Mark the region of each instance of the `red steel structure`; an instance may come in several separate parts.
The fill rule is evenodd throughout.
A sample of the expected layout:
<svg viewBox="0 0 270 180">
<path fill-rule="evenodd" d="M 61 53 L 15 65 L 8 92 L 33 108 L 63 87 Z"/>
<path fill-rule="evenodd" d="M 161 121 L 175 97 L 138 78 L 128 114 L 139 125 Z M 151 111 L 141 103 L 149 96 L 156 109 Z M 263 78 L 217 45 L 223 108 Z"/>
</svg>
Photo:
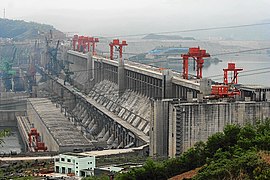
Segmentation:
<svg viewBox="0 0 270 180">
<path fill-rule="evenodd" d="M 186 54 L 181 54 L 181 57 L 183 57 L 183 77 L 184 79 L 188 79 L 188 62 L 189 58 L 193 58 L 196 62 L 197 64 L 196 73 L 197 73 L 196 77 L 199 79 L 203 78 L 202 77 L 202 71 L 204 60 L 203 58 L 207 57 L 211 57 L 210 56 L 207 52 L 206 54 L 206 50 L 200 49 L 200 47 L 192 47 L 194 48 L 189 48 L 189 52 Z"/>
<path fill-rule="evenodd" d="M 127 46 L 128 45 L 124 39 L 121 44 L 119 40 L 120 39 L 114 39 L 113 42 L 112 42 L 109 44 L 110 48 L 110 59 L 113 60 L 113 55 L 114 53 L 113 48 L 119 46 L 118 51 L 119 49 L 119 55 L 120 59 L 122 58 L 123 50 L 123 46 Z"/>
<path fill-rule="evenodd" d="M 238 83 L 238 72 L 244 70 L 241 68 L 237 68 L 235 67 L 235 63 L 228 63 L 228 68 L 224 69 L 223 68 L 224 74 L 224 80 L 223 84 L 218 85 L 214 85 L 212 86 L 212 90 L 211 95 L 215 95 L 218 98 L 235 97 L 235 95 L 240 95 L 240 91 L 232 85 L 234 85 Z M 228 72 L 233 72 L 233 78 L 229 84 L 228 82 Z"/>
<path fill-rule="evenodd" d="M 224 74 L 224 84 L 226 84 L 227 86 L 228 82 L 228 72 L 233 72 L 233 79 L 231 83 L 232 84 L 237 84 L 238 82 L 238 72 L 244 70 L 241 68 L 237 68 L 235 67 L 235 63 L 228 63 L 228 68 L 224 69 L 223 68 Z"/>
<path fill-rule="evenodd" d="M 40 140 L 40 136 L 36 128 L 31 128 L 30 131 L 30 133 L 28 133 L 29 143 L 29 147 L 31 148 L 33 143 L 35 143 L 34 148 L 35 151 L 46 151 L 47 149 L 47 148 L 44 143 L 45 142 L 41 142 Z"/>
<path fill-rule="evenodd" d="M 100 41 L 98 40 L 100 39 L 92 37 L 88 37 L 88 52 L 90 52 L 90 48 L 92 45 L 92 54 L 95 55 L 96 55 L 96 49 L 95 51 L 96 43 Z"/>
<path fill-rule="evenodd" d="M 92 47 L 92 54 L 95 55 L 96 55 L 96 49 L 95 51 L 96 43 L 100 41 L 99 40 L 98 38 L 83 36 L 74 35 L 73 40 L 72 38 L 72 43 L 73 49 L 74 51 L 85 52 L 83 53 L 88 52 L 90 52 L 90 47 Z"/>
<path fill-rule="evenodd" d="M 74 36 L 72 40 L 72 44 L 74 52 L 76 49 L 77 51 L 76 45 L 78 41 L 79 37 L 78 35 L 74 35 Z"/>
</svg>

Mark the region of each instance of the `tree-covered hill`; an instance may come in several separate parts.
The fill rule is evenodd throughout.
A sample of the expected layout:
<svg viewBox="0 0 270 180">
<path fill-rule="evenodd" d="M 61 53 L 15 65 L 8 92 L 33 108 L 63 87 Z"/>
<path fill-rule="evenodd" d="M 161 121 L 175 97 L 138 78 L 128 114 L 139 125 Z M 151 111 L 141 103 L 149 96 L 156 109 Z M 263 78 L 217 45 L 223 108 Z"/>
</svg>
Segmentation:
<svg viewBox="0 0 270 180">
<path fill-rule="evenodd" d="M 64 33 L 61 32 L 57 30 L 52 26 L 51 25 L 41 24 L 33 22 L 28 22 L 21 20 L 20 20 L 0 19 L 0 38 L 11 38 L 15 40 L 33 39 L 38 38 L 44 34 L 47 34 L 52 30 L 55 37 L 59 38 L 63 38 L 65 36 Z"/>
<path fill-rule="evenodd" d="M 226 126 L 223 132 L 219 132 L 209 137 L 207 142 L 199 142 L 192 148 L 178 157 L 169 159 L 161 162 L 158 162 L 148 159 L 142 167 L 133 169 L 125 173 L 116 174 L 115 180 L 166 180 L 177 175 L 180 175 L 172 179 L 182 179 L 179 177 L 184 177 L 184 179 L 201 180 L 224 180 L 228 179 L 243 180 L 270 180 L 270 121 L 269 119 L 264 122 L 259 122 L 254 125 L 248 125 L 241 127 L 238 125 L 230 125 Z M 96 177 L 94 178 L 85 178 L 85 180 L 100 179 L 105 180 L 110 178 L 106 177 Z"/>
</svg>

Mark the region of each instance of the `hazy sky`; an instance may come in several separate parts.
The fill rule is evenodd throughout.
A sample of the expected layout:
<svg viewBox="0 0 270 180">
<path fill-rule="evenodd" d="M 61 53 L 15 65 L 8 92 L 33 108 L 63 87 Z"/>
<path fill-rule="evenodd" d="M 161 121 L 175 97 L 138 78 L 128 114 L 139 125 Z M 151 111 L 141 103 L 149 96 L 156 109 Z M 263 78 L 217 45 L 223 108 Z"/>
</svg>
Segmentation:
<svg viewBox="0 0 270 180">
<path fill-rule="evenodd" d="M 243 24 L 257 23 L 266 20 L 270 20 L 270 0 L 76 0 L 78 1 L 70 0 L 1 0 L 0 7 L 2 12 L 0 17 L 3 17 L 3 9 L 6 8 L 6 17 L 12 19 L 20 19 L 42 23 L 50 24 L 62 31 L 67 32 L 77 32 L 81 34 L 94 35 L 111 35 L 158 32 L 161 31 L 171 31 L 185 29 L 224 26 Z"/>
</svg>

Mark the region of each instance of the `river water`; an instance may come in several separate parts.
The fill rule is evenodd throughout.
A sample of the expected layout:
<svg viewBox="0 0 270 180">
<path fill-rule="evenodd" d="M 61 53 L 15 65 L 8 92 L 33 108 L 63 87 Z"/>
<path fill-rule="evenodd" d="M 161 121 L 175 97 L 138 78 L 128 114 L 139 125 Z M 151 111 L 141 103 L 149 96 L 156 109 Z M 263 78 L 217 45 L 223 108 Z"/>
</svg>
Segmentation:
<svg viewBox="0 0 270 180">
<path fill-rule="evenodd" d="M 221 56 L 217 58 L 223 61 L 221 62 L 214 62 L 206 64 L 203 68 L 203 78 L 209 78 L 215 81 L 219 82 L 223 82 L 223 69 L 227 67 L 229 62 L 233 62 L 236 64 L 236 68 L 243 68 L 243 71 L 240 71 L 238 77 L 238 83 L 248 85 L 259 85 L 266 86 L 270 87 L 270 55 L 264 54 L 240 54 L 238 55 L 231 55 Z M 175 70 L 182 73 L 182 62 L 180 59 L 178 62 L 174 60 L 172 63 L 167 63 L 171 60 L 162 60 L 161 63 L 151 63 L 156 66 L 163 67 Z M 196 73 L 194 70 L 194 64 L 191 58 L 189 61 L 189 74 L 196 75 Z M 229 79 L 233 75 L 229 73 Z M 205 63 L 207 60 L 205 58 Z"/>
<path fill-rule="evenodd" d="M 209 77 L 220 82 L 224 81 L 223 80 L 223 68 L 227 67 L 228 62 L 234 62 L 236 63 L 236 67 L 243 68 L 243 71 L 239 72 L 239 84 L 246 84 L 261 85 L 270 87 L 270 55 L 264 54 L 241 54 L 241 55 L 234 56 L 236 55 L 224 56 L 218 57 L 223 61 L 216 64 L 211 64 L 210 66 L 203 69 L 203 76 L 205 77 Z M 220 76 L 215 76 L 218 75 Z"/>
</svg>

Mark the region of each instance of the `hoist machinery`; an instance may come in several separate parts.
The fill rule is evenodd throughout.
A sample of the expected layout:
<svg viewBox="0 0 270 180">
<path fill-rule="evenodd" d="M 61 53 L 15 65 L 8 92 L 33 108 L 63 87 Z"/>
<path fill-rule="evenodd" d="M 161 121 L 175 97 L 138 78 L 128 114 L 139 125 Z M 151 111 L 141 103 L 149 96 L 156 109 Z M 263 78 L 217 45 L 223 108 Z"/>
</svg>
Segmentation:
<svg viewBox="0 0 270 180">
<path fill-rule="evenodd" d="M 30 132 L 28 134 L 29 143 L 29 147 L 31 148 L 33 147 L 35 152 L 40 151 L 46 151 L 47 149 L 47 147 L 46 147 L 44 142 L 41 142 L 40 134 L 38 133 L 37 129 L 32 127 L 30 130 Z"/>
<path fill-rule="evenodd" d="M 232 98 L 236 96 L 236 95 L 240 95 L 240 91 L 234 86 L 238 83 L 238 72 L 244 70 L 241 68 L 236 68 L 235 63 L 228 63 L 228 68 L 223 69 L 224 72 L 223 83 L 224 84 L 214 85 L 212 87 L 211 95 L 213 95 L 217 98 Z M 231 72 L 232 74 L 231 82 L 228 82 L 228 73 Z"/>
<path fill-rule="evenodd" d="M 72 40 L 72 44 L 74 52 L 75 51 L 83 52 L 83 53 L 92 51 L 92 54 L 95 55 L 96 55 L 96 43 L 99 42 L 99 39 L 97 38 L 85 36 L 81 36 L 75 35 L 74 36 Z"/>
<path fill-rule="evenodd" d="M 119 50 L 119 57 L 121 60 L 123 53 L 123 47 L 128 45 L 124 39 L 121 44 L 119 40 L 120 39 L 115 39 L 109 44 L 110 48 L 110 59 L 113 60 L 114 50 L 114 46 L 118 52 Z"/>
<path fill-rule="evenodd" d="M 189 48 L 189 52 L 185 54 L 181 54 L 181 57 L 183 57 L 183 77 L 184 79 L 188 79 L 188 72 L 189 62 L 188 64 L 189 58 L 193 58 L 196 63 L 197 63 L 196 68 L 196 75 L 197 79 L 201 79 L 202 77 L 202 70 L 204 62 L 204 59 L 202 58 L 209 57 L 210 57 L 210 54 L 207 53 L 206 50 L 200 49 L 200 47 L 191 47 L 193 48 Z"/>
</svg>

